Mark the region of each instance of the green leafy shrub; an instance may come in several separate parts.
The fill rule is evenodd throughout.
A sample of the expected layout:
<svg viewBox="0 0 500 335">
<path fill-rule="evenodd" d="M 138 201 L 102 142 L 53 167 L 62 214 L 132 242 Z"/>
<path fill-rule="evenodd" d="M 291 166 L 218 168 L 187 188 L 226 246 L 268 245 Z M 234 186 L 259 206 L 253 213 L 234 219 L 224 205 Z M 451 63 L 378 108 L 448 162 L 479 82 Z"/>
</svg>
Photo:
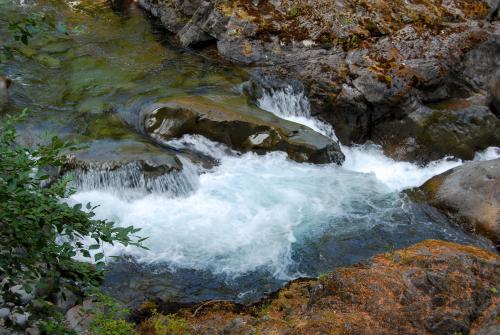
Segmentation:
<svg viewBox="0 0 500 335">
<path fill-rule="evenodd" d="M 79 254 L 91 259 L 90 251 L 100 249 L 104 243 L 141 246 L 142 239 L 133 235 L 139 231 L 131 227 L 116 227 L 112 222 L 94 219 L 93 207 L 89 204 L 85 205 L 88 211 L 82 211 L 82 204 L 71 206 L 62 200 L 68 197 L 72 191 L 68 189 L 69 178 L 64 178 L 53 181 L 47 171 L 60 167 L 65 159 L 63 153 L 78 149 L 73 143 L 63 141 L 54 136 L 48 145 L 42 145 L 32 149 L 19 146 L 15 143 L 16 133 L 13 125 L 26 117 L 26 109 L 21 115 L 13 117 L 7 116 L 4 123 L 0 125 L 0 279 L 3 280 L 0 292 L 7 301 L 12 295 L 9 290 L 20 283 L 27 292 L 37 291 L 37 296 L 48 304 L 52 304 L 51 297 L 63 284 L 74 291 L 76 287 L 81 291 L 99 285 L 104 265 L 102 252 L 93 255 L 94 264 L 75 261 L 73 257 Z M 83 244 L 83 238 L 89 238 L 94 242 L 90 245 Z M 52 317 L 48 325 L 57 318 Z"/>
</svg>

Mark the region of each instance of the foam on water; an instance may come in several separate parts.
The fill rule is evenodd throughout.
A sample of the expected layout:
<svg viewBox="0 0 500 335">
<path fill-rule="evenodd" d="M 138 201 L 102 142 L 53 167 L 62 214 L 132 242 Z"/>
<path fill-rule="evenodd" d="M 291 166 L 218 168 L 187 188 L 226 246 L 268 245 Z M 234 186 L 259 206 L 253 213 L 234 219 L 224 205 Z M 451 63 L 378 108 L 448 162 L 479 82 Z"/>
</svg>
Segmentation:
<svg viewBox="0 0 500 335">
<path fill-rule="evenodd" d="M 143 168 L 140 163 L 132 162 L 115 169 L 76 169 L 70 172 L 74 177 L 74 186 L 81 191 L 100 190 L 116 194 L 129 199 L 143 196 L 151 192 L 164 194 L 162 196 L 173 197 L 185 195 L 197 188 L 198 176 L 198 168 L 185 159 L 182 159 L 183 165 L 182 171 L 174 171 L 149 178 L 145 176 Z"/>
<path fill-rule="evenodd" d="M 346 157 L 343 168 L 353 171 L 372 174 L 379 180 L 383 182 L 391 189 L 397 191 L 418 186 L 430 178 L 447 170 L 462 164 L 461 160 L 446 158 L 432 162 L 424 166 L 406 162 L 396 161 L 384 155 L 382 147 L 372 144 L 356 145 L 350 147 L 342 145 L 341 148 Z M 302 93 L 293 94 L 293 88 L 289 88 L 266 91 L 258 101 L 259 107 L 285 119 L 305 125 L 326 136 L 338 141 L 332 126 L 320 120 L 310 116 L 310 107 L 303 108 L 310 105 L 306 95 Z M 488 160 L 500 157 L 500 149 L 492 147 L 476 155 L 475 160 Z"/>
<path fill-rule="evenodd" d="M 260 156 L 249 153 L 239 157 L 225 156 L 214 171 L 200 176 L 198 190 L 184 197 L 170 198 L 160 194 L 151 194 L 136 200 L 128 201 L 108 192 L 100 190 L 80 192 L 72 197 L 72 201 L 84 203 L 89 202 L 103 205 L 96 210 L 98 217 L 110 219 L 124 226 L 133 225 L 143 229 L 141 234 L 150 237 L 147 244 L 149 251 L 131 248 L 124 251 L 135 256 L 142 262 L 158 262 L 180 267 L 198 269 L 209 269 L 215 273 L 239 274 L 264 268 L 279 277 L 289 276 L 292 245 L 299 234 L 318 238 L 324 229 L 336 229 L 331 226 L 339 223 L 338 231 L 343 232 L 368 228 L 384 219 L 387 213 L 402 205 L 398 196 L 370 175 L 351 172 L 334 166 L 318 166 L 291 162 L 282 152 Z M 109 248 L 108 254 L 121 253 L 125 250 Z"/>
<path fill-rule="evenodd" d="M 314 245 L 326 234 L 331 237 L 347 235 L 370 237 L 372 228 L 381 227 L 389 231 L 393 228 L 397 234 L 398 224 L 413 224 L 412 213 L 405 208 L 406 203 L 397 192 L 405 188 L 419 185 L 432 176 L 462 163 L 444 159 L 422 167 L 409 163 L 395 161 L 383 155 L 380 147 L 367 145 L 342 148 L 347 157 L 344 166 L 300 164 L 287 159 L 285 153 L 273 153 L 261 156 L 251 153 L 240 155 L 222 145 L 210 141 L 200 136 L 185 136 L 167 144 L 173 147 L 194 150 L 216 158 L 219 162 L 218 166 L 200 175 L 193 191 L 178 197 L 156 192 L 127 200 L 108 189 L 82 190 L 71 197 L 71 201 L 102 205 L 95 210 L 98 217 L 112 220 L 122 226 L 133 225 L 142 229 L 141 235 L 149 237 L 146 244 L 149 250 L 106 246 L 107 255 L 120 254 L 133 255 L 139 262 L 159 264 L 164 268 L 193 269 L 236 277 L 251 272 L 264 270 L 276 277 L 285 279 L 299 275 L 295 267 L 297 250 L 308 243 Z M 335 139 L 332 127 L 310 117 L 306 109 L 302 115 L 300 108 L 309 103 L 304 95 L 290 95 L 284 90 L 274 105 L 269 103 L 273 96 L 262 98 L 260 105 L 282 117 L 305 124 Z M 439 236 L 431 233 L 425 236 L 453 239 L 456 233 L 436 224 L 432 231 L 439 231 Z M 476 158 L 485 159 L 498 156 L 498 149 L 489 149 Z M 431 223 L 424 220 L 415 225 Z M 291 106 L 294 110 L 286 111 L 286 106 Z"/>
</svg>

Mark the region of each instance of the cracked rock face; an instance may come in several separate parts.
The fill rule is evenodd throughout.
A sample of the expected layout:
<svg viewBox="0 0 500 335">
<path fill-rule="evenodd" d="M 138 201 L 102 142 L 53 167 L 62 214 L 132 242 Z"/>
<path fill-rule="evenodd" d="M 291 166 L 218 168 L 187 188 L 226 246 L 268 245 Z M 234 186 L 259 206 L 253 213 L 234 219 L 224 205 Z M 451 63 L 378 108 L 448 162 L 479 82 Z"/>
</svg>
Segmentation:
<svg viewBox="0 0 500 335">
<path fill-rule="evenodd" d="M 387 153 L 399 159 L 424 162 L 431 159 L 452 155 L 462 158 L 469 158 L 471 150 L 480 150 L 500 143 L 497 137 L 475 142 L 470 149 L 454 152 L 447 149 L 436 149 L 432 143 L 413 133 L 411 126 L 399 137 L 386 136 L 387 125 L 393 122 L 411 123 L 410 115 L 428 111 L 430 104 L 481 95 L 486 99 L 474 104 L 479 108 L 487 107 L 498 118 L 497 88 L 500 77 L 498 58 L 499 46 L 498 1 L 452 0 L 444 2 L 435 0 L 413 1 L 316 0 L 258 1 L 237 0 L 233 1 L 161 1 L 139 0 L 142 6 L 161 19 L 166 28 L 175 33 L 180 43 L 186 46 L 209 40 L 215 41 L 220 54 L 229 60 L 254 66 L 267 75 L 301 81 L 306 86 L 314 112 L 333 125 L 340 140 L 346 144 L 371 140 L 388 147 Z M 408 152 L 400 148 L 412 141 L 419 149 Z M 468 136 L 474 136 L 472 128 L 466 131 Z"/>
</svg>

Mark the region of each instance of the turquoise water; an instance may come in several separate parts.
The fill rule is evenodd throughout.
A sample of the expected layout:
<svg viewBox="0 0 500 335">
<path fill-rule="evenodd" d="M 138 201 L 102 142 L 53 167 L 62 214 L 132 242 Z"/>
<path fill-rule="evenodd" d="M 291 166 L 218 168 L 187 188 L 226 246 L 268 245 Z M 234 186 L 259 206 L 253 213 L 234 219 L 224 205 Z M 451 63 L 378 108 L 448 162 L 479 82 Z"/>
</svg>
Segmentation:
<svg viewBox="0 0 500 335">
<path fill-rule="evenodd" d="M 371 146 L 343 147 L 346 158 L 345 166 L 301 164 L 289 161 L 284 153 L 273 153 L 262 156 L 250 153 L 242 154 L 198 136 L 188 136 L 171 141 L 164 148 L 149 142 L 138 127 L 138 116 L 142 106 L 172 96 L 204 95 L 226 104 L 247 106 L 247 99 L 239 93 L 239 87 L 247 78 L 247 70 L 226 64 L 217 58 L 209 48 L 201 51 L 179 49 L 172 45 L 170 37 L 140 10 L 133 5 L 125 12 L 115 12 L 99 1 L 84 1 L 67 3 L 63 1 L 42 1 L 25 5 L 12 1 L 0 1 L 0 34 L 2 42 L 17 50 L 15 59 L 0 64 L 0 72 L 14 79 L 5 113 L 15 113 L 28 106 L 32 111 L 27 121 L 19 124 L 20 142 L 29 145 L 43 142 L 45 132 L 86 142 L 138 147 L 155 147 L 150 151 L 159 155 L 167 152 L 183 162 L 183 192 L 163 192 L 161 186 L 137 192 L 125 178 L 142 171 L 109 171 L 80 175 L 83 185 L 69 201 L 100 205 L 97 215 L 125 226 L 132 225 L 141 228 L 149 250 L 115 247 L 106 247 L 106 256 L 123 255 L 123 260 L 109 263 L 109 271 L 104 284 L 105 289 L 132 305 L 149 298 L 187 302 L 218 298 L 252 301 L 277 288 L 288 280 L 302 276 L 315 276 L 336 266 L 349 264 L 366 259 L 374 254 L 405 246 L 430 237 L 468 243 L 482 243 L 454 228 L 434 209 L 410 203 L 399 191 L 417 185 L 428 178 L 462 162 L 443 160 L 424 167 L 394 161 L 384 156 L 379 148 Z M 270 93 L 259 102 L 261 107 L 279 116 L 303 124 L 334 138 L 334 129 L 310 117 L 307 112 L 307 97 L 284 92 Z M 27 47 L 8 37 L 7 22 L 41 14 L 59 25 L 59 29 L 49 28 L 36 34 Z M 217 164 L 213 168 L 190 159 L 189 153 L 211 158 Z M 110 181 L 104 188 L 102 173 L 107 173 Z M 156 181 L 168 184 L 173 179 L 165 178 Z"/>
</svg>

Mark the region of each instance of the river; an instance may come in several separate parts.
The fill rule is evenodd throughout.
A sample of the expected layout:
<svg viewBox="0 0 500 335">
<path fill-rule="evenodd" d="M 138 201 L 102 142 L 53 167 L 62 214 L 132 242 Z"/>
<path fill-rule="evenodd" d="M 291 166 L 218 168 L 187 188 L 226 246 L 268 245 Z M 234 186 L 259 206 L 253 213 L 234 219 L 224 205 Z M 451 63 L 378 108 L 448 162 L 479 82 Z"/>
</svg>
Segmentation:
<svg viewBox="0 0 500 335">
<path fill-rule="evenodd" d="M 29 119 L 18 126 L 21 144 L 32 145 L 46 141 L 45 132 L 91 144 L 134 145 L 152 146 L 179 159 L 184 169 L 175 175 L 159 177 L 150 188 L 144 182 L 130 183 L 131 174 L 140 180 L 142 171 L 114 172 L 77 172 L 77 191 L 69 201 L 99 205 L 95 214 L 123 226 L 133 225 L 141 229 L 148 250 L 115 246 L 105 247 L 109 270 L 103 288 L 133 306 L 147 298 L 167 301 L 188 302 L 210 299 L 229 299 L 244 302 L 254 301 L 294 278 L 318 275 L 335 267 L 365 260 L 377 253 L 388 251 L 430 238 L 477 244 L 483 243 L 449 224 L 445 217 L 429 207 L 412 203 L 401 191 L 421 184 L 429 178 L 463 162 L 446 158 L 424 166 L 391 160 L 376 145 L 342 146 L 346 159 L 342 166 L 295 163 L 279 152 L 262 155 L 237 152 L 199 136 L 190 135 L 171 141 L 162 147 L 149 142 L 139 129 L 138 115 L 141 106 L 172 96 L 200 95 L 222 102 L 249 104 L 240 89 L 248 78 L 248 69 L 242 69 L 218 59 L 212 49 L 190 50 L 176 48 L 158 24 L 134 5 L 125 12 L 115 12 L 100 1 L 38 1 L 34 4 L 0 0 L 0 34 L 6 36 L 7 22 L 31 15 L 43 15 L 57 22 L 56 27 L 38 32 L 27 47 L 12 40 L 6 41 L 18 50 L 15 59 L 0 64 L 0 72 L 14 79 L 7 111 L 14 113 L 25 107 L 32 109 Z M 308 99 L 304 94 L 287 88 L 268 92 L 256 102 L 259 107 L 278 116 L 307 126 L 335 140 L 334 128 L 310 116 Z M 499 156 L 499 149 L 491 148 L 477 155 L 475 159 L 491 159 Z M 217 164 L 209 166 L 194 157 L 208 157 Z M 111 260 L 113 255 L 125 256 L 118 260 Z"/>
</svg>

